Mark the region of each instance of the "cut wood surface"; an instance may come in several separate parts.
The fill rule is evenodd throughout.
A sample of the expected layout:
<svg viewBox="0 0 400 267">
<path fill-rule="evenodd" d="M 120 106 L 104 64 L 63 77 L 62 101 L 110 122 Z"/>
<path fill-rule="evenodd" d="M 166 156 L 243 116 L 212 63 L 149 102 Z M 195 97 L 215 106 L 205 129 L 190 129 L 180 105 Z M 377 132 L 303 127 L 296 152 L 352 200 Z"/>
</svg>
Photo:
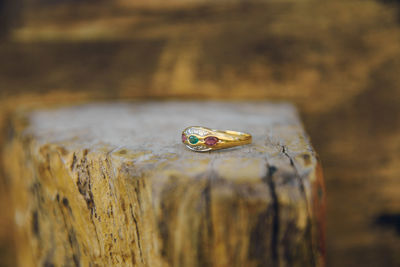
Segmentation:
<svg viewBox="0 0 400 267">
<path fill-rule="evenodd" d="M 11 119 L 12 129 L 4 152 L 5 170 L 10 187 L 17 231 L 16 245 L 19 266 L 128 266 L 324 266 L 324 190 L 321 169 L 314 151 L 293 106 L 284 103 L 158 102 L 132 102 L 128 103 L 102 103 L 49 109 L 20 111 Z M 214 152 L 198 153 L 188 150 L 181 142 L 181 132 L 185 127 L 195 125 L 248 132 L 253 135 L 253 144 Z"/>
</svg>

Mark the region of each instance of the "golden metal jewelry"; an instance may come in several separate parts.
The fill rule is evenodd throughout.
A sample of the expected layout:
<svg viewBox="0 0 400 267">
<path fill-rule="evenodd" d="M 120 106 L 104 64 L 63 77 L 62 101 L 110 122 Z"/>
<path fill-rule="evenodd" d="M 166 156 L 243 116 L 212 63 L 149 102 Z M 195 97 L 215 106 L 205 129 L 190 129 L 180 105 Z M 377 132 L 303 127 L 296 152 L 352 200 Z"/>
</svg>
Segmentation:
<svg viewBox="0 0 400 267">
<path fill-rule="evenodd" d="M 191 150 L 199 152 L 203 152 L 233 147 L 252 143 L 252 137 L 250 134 L 236 131 L 226 130 L 217 130 L 199 126 L 192 126 L 183 130 L 182 135 L 182 142 Z"/>
</svg>

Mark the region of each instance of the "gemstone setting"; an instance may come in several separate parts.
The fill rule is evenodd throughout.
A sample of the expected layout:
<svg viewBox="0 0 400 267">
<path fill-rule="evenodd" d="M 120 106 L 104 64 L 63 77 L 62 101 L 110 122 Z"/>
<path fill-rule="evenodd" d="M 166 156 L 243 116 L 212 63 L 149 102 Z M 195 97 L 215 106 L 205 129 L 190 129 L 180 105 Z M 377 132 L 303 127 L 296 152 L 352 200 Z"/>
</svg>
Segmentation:
<svg viewBox="0 0 400 267">
<path fill-rule="evenodd" d="M 184 144 L 187 139 L 186 135 L 184 134 L 182 134 L 182 141 Z"/>
<path fill-rule="evenodd" d="M 213 136 L 209 136 L 205 138 L 205 144 L 208 146 L 213 146 L 218 142 L 218 138 Z"/>
<path fill-rule="evenodd" d="M 191 144 L 195 144 L 199 141 L 198 137 L 197 137 L 193 135 L 192 135 L 190 136 L 189 137 L 189 141 Z"/>
</svg>

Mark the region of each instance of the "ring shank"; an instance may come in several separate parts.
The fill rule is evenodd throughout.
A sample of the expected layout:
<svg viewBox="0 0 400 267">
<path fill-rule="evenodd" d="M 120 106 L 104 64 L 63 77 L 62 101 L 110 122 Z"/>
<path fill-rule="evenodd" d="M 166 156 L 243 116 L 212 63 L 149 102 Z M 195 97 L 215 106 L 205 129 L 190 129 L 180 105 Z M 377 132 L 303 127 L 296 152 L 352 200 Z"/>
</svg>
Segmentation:
<svg viewBox="0 0 400 267">
<path fill-rule="evenodd" d="M 252 137 L 250 134 L 242 132 L 229 130 L 211 130 L 215 132 L 217 136 L 221 141 L 228 142 L 230 145 L 235 146 L 246 144 L 248 144 L 252 142 Z"/>
</svg>

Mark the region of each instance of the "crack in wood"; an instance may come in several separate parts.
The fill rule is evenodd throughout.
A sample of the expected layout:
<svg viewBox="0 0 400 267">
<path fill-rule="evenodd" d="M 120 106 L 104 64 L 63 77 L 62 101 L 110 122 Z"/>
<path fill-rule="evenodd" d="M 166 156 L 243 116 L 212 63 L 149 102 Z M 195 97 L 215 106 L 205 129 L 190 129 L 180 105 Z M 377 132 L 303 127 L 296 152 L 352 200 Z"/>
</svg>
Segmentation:
<svg viewBox="0 0 400 267">
<path fill-rule="evenodd" d="M 311 214 L 312 216 L 310 209 L 307 196 L 305 189 L 304 182 L 295 164 L 294 160 L 290 155 L 288 151 L 288 149 L 285 145 L 281 145 L 282 150 L 282 154 L 284 155 L 289 159 L 290 165 L 293 169 L 295 174 L 296 179 L 299 181 L 300 189 L 303 198 L 305 202 L 306 210 L 308 216 L 307 217 L 307 223 L 306 228 L 305 235 L 310 237 L 311 238 L 307 238 L 309 245 L 309 250 L 311 262 L 312 266 L 316 266 L 316 262 L 314 254 L 312 250 L 313 249 L 312 238 L 312 229 Z"/>
<path fill-rule="evenodd" d="M 68 242 L 70 245 L 72 253 L 72 258 L 74 263 L 76 267 L 80 267 L 79 244 L 76 239 L 75 232 L 74 234 L 74 229 L 68 227 L 67 218 L 64 212 L 63 206 L 65 205 L 59 202 L 58 201 L 60 212 L 61 210 L 62 217 L 64 224 L 66 232 L 67 232 Z"/>
<path fill-rule="evenodd" d="M 277 171 L 277 167 L 268 165 L 267 172 L 267 174 L 265 178 L 265 183 L 268 185 L 270 192 L 272 200 L 273 218 L 272 226 L 271 247 L 271 253 L 273 262 L 273 266 L 278 266 L 278 248 L 279 226 L 279 215 L 280 217 L 279 204 L 278 197 L 276 192 L 275 185 L 273 178 L 274 173 Z"/>
<path fill-rule="evenodd" d="M 74 170 L 77 160 L 76 154 L 74 151 L 73 156 L 72 162 L 70 166 L 71 171 Z"/>
<path fill-rule="evenodd" d="M 200 199 L 203 209 L 202 209 L 205 214 L 200 221 L 199 231 L 198 232 L 198 236 L 199 240 L 205 240 L 206 244 L 205 246 L 203 242 L 198 242 L 197 247 L 197 255 L 199 266 L 210 266 L 211 264 L 210 257 L 208 249 L 209 245 L 207 243 L 211 243 L 214 235 L 213 231 L 212 222 L 213 221 L 211 209 L 211 200 L 212 180 L 215 175 L 210 175 L 204 188 L 201 193 L 201 199 Z"/>
<path fill-rule="evenodd" d="M 87 158 L 88 150 L 84 149 L 82 154 L 82 159 L 80 159 L 80 163 L 76 164 L 78 178 L 76 183 L 79 192 L 83 197 L 86 203 L 87 207 L 90 211 L 90 220 L 92 225 L 93 225 L 98 245 L 101 249 L 101 244 L 98 232 L 98 230 L 94 221 L 93 216 L 97 217 L 96 210 L 96 206 L 94 200 L 93 194 L 91 190 L 91 181 L 90 179 L 91 175 L 89 169 L 89 164 Z"/>
<path fill-rule="evenodd" d="M 143 255 L 142 251 L 141 242 L 140 234 L 138 226 L 138 222 L 135 216 L 133 211 L 132 204 L 130 204 L 130 210 L 131 216 L 135 224 L 135 228 L 138 242 L 138 246 L 140 255 L 141 262 L 144 263 Z"/>
</svg>

